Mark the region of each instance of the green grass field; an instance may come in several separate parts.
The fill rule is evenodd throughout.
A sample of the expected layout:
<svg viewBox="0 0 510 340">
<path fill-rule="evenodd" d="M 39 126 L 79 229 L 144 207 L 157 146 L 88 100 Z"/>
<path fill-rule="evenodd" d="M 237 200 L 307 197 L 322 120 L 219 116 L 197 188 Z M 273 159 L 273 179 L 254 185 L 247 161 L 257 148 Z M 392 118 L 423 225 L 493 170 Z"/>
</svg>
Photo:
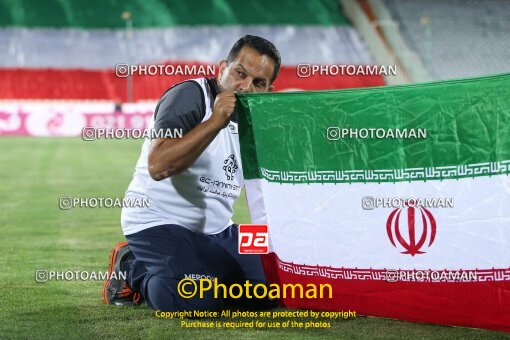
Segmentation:
<svg viewBox="0 0 510 340">
<path fill-rule="evenodd" d="M 385 319 L 364 317 L 333 322 L 331 329 L 242 329 L 230 330 L 182 329 L 179 320 L 159 319 L 144 305 L 137 307 L 114 307 L 104 305 L 101 299 L 102 281 L 53 281 L 42 283 L 35 283 L 35 271 L 39 269 L 106 271 L 109 252 L 114 244 L 123 238 L 120 226 L 120 209 L 97 208 L 93 209 L 78 208 L 65 211 L 58 209 L 59 196 L 88 197 L 122 197 L 130 181 L 142 142 L 138 140 L 115 140 L 85 142 L 77 138 L 0 138 L 0 218 L 1 238 L 0 249 L 2 269 L 0 273 L 0 338 L 186 338 L 210 338 L 214 336 L 229 338 L 333 338 L 337 339 L 380 338 L 510 338 L 510 334 L 474 329 L 418 324 Z M 249 222 L 249 217 L 244 200 L 240 200 L 236 207 L 235 222 Z"/>
</svg>

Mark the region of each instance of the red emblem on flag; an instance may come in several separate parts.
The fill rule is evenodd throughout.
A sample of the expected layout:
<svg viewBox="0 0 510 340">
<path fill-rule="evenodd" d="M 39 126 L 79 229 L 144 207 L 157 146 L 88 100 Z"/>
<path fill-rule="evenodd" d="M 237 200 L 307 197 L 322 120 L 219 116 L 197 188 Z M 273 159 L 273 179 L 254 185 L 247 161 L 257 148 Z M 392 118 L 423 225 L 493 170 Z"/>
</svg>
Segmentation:
<svg viewBox="0 0 510 340">
<path fill-rule="evenodd" d="M 406 251 L 400 252 L 403 254 L 409 254 L 414 257 L 417 254 L 423 254 L 426 252 L 420 250 L 429 238 L 428 247 L 429 247 L 433 244 L 436 234 L 436 222 L 432 214 L 423 206 L 417 207 L 409 206 L 405 208 L 398 208 L 392 211 L 387 220 L 386 226 L 388 236 L 394 247 L 397 247 L 394 238 Z M 403 211 L 407 211 L 407 241 L 402 235 L 400 228 L 402 224 L 401 215 Z M 421 235 L 416 235 L 417 231 L 416 214 L 418 210 L 421 214 Z"/>
</svg>

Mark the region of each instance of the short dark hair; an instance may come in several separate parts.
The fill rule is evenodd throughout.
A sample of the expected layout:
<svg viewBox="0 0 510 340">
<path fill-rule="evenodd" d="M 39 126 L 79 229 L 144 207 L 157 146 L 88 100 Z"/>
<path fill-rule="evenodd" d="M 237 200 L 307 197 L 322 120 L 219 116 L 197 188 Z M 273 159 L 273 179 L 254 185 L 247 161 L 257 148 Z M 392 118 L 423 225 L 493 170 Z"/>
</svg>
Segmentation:
<svg viewBox="0 0 510 340">
<path fill-rule="evenodd" d="M 240 51 L 244 46 L 248 46 L 254 49 L 263 55 L 267 55 L 269 57 L 273 60 L 275 64 L 273 76 L 271 80 L 271 84 L 275 80 L 279 72 L 281 61 L 280 53 L 274 45 L 274 44 L 267 40 L 261 37 L 257 36 L 249 35 L 245 35 L 236 42 L 231 49 L 226 60 L 230 62 L 234 61 L 237 57 Z"/>
</svg>

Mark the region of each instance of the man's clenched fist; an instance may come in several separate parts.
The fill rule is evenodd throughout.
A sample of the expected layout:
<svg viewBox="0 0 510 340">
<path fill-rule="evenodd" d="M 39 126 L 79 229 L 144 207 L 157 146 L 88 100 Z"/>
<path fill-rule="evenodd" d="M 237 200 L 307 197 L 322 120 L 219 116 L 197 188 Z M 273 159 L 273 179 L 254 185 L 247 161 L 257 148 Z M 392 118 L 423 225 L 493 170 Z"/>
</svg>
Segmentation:
<svg viewBox="0 0 510 340">
<path fill-rule="evenodd" d="M 234 92 L 222 92 L 216 96 L 214 104 L 212 117 L 209 119 L 216 121 L 219 125 L 223 127 L 227 126 L 230 119 L 234 111 L 236 99 Z"/>
</svg>

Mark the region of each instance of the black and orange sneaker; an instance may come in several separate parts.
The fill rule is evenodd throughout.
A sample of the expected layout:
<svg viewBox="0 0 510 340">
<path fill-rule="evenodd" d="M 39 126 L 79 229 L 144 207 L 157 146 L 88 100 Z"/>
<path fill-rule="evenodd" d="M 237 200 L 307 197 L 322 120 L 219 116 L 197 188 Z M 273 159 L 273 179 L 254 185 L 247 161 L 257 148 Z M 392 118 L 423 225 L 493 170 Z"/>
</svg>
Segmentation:
<svg viewBox="0 0 510 340">
<path fill-rule="evenodd" d="M 136 305 L 140 304 L 142 301 L 140 294 L 133 292 L 126 281 L 126 273 L 121 273 L 121 264 L 133 255 L 132 254 L 127 242 L 118 242 L 111 252 L 109 260 L 108 272 L 108 276 L 105 282 L 102 294 L 103 300 L 106 304 L 121 306 Z"/>
</svg>

